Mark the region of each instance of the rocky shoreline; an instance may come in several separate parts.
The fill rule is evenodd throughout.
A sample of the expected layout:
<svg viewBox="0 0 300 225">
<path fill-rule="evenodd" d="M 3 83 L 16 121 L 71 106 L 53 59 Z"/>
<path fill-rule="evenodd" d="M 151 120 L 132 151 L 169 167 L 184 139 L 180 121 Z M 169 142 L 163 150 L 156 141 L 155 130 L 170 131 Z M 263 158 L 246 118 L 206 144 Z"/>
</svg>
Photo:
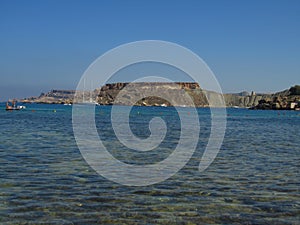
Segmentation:
<svg viewBox="0 0 300 225">
<path fill-rule="evenodd" d="M 174 106 L 192 106 L 184 103 L 183 94 L 177 89 L 182 89 L 190 96 L 196 107 L 206 107 L 210 106 L 206 97 L 207 95 L 211 98 L 217 98 L 220 94 L 213 92 L 204 90 L 200 88 L 199 84 L 191 82 L 187 82 L 169 83 L 147 82 L 142 83 L 115 83 L 107 84 L 100 88 L 90 91 L 60 90 L 52 90 L 47 93 L 41 93 L 41 95 L 37 97 L 25 98 L 18 101 L 25 103 L 63 104 L 90 103 L 96 103 L 102 105 L 110 105 L 114 104 L 125 105 L 152 106 L 169 106 L 172 104 L 164 99 L 175 99 L 173 103 Z M 268 110 L 299 110 L 300 106 L 300 86 L 297 85 L 284 91 L 272 94 L 260 94 L 244 92 L 239 93 L 223 94 L 227 108 L 228 107 L 235 107 Z M 116 99 L 121 90 L 123 92 L 126 91 L 122 100 Z M 155 97 L 146 95 L 147 92 L 157 93 L 157 96 L 163 96 L 164 98 Z M 139 99 L 138 101 L 134 101 L 134 99 Z"/>
<path fill-rule="evenodd" d="M 251 109 L 272 110 L 300 110 L 300 86 L 296 85 L 292 87 L 291 88 L 284 91 L 273 94 L 269 96 L 267 96 L 259 101 L 258 104 L 251 108 Z"/>
</svg>

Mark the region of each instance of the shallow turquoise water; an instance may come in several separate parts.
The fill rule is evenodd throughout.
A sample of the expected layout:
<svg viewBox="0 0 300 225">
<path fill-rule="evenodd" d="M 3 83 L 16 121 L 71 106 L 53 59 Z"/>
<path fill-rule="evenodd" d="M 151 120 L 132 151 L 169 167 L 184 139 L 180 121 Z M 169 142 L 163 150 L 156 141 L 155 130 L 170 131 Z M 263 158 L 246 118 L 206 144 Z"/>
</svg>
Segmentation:
<svg viewBox="0 0 300 225">
<path fill-rule="evenodd" d="M 241 109 L 228 109 L 228 120 L 226 135 L 221 150 L 213 163 L 206 171 L 199 173 L 198 165 L 209 135 L 210 121 L 210 113 L 208 109 L 199 109 L 201 132 L 198 147 L 189 163 L 173 177 L 161 183 L 144 187 L 127 187 L 111 182 L 97 174 L 83 159 L 73 137 L 71 106 L 55 105 L 26 105 L 27 109 L 23 111 L 6 112 L 2 103 L 0 109 L 0 224 L 7 224 L 143 224 L 187 224 L 299 224 L 300 218 L 300 112 L 292 111 L 252 111 Z M 96 123 L 101 138 L 112 154 L 117 158 L 128 163 L 144 164 L 157 162 L 167 157 L 177 145 L 180 127 L 178 125 L 178 115 L 172 108 L 150 107 L 135 107 L 132 112 L 130 121 L 133 132 L 143 138 L 149 136 L 148 123 L 153 116 L 161 116 L 167 123 L 169 129 L 166 138 L 158 149 L 147 153 L 138 154 L 123 147 L 114 136 L 110 123 L 110 106 L 96 107 Z"/>
</svg>

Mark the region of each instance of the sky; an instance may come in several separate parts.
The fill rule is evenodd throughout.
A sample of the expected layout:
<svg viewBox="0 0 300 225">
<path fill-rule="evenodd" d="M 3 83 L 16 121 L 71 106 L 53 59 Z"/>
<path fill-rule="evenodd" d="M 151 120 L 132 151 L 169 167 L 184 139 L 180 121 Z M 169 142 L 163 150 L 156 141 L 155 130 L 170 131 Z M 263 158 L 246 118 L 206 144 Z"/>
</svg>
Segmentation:
<svg viewBox="0 0 300 225">
<path fill-rule="evenodd" d="M 9 0 L 0 0 L 0 101 L 4 101 L 10 98 L 37 96 L 42 92 L 46 92 L 52 89 L 75 89 L 80 78 L 91 63 L 107 51 L 120 45 L 130 42 L 144 40 L 162 40 L 176 43 L 185 47 L 199 55 L 207 64 L 214 73 L 225 93 L 238 92 L 246 90 L 266 93 L 283 90 L 300 83 L 300 0 L 262 0 L 258 1 L 252 0 L 213 0 L 161 1 L 153 0 L 149 1 L 119 0 L 84 1 L 74 0 L 29 0 L 25 1 Z"/>
</svg>

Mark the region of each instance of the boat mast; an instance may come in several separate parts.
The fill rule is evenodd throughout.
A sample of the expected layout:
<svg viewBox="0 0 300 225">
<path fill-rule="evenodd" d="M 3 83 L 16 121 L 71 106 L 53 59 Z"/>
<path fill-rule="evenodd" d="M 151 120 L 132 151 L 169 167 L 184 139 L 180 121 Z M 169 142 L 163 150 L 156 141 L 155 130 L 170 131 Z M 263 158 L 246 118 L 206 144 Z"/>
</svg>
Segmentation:
<svg viewBox="0 0 300 225">
<path fill-rule="evenodd" d="M 85 79 L 84 77 L 84 81 L 83 94 L 83 98 L 82 102 L 84 103 L 85 100 L 84 99 L 85 86 Z"/>
<path fill-rule="evenodd" d="M 92 82 L 91 80 L 91 84 L 90 97 L 90 102 L 92 102 L 92 93 L 93 87 L 92 86 Z"/>
</svg>

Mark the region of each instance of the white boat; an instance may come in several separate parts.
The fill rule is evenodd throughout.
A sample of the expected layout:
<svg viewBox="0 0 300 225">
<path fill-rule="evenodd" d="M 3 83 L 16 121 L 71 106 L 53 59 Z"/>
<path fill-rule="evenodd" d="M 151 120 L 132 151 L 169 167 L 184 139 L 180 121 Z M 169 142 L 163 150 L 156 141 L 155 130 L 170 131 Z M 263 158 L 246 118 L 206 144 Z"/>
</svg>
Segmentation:
<svg viewBox="0 0 300 225">
<path fill-rule="evenodd" d="M 6 104 L 6 110 L 8 111 L 15 110 L 19 110 L 27 108 L 24 106 L 19 106 L 15 105 L 17 104 L 17 101 L 15 100 L 11 100 L 13 101 L 7 101 Z"/>
</svg>

